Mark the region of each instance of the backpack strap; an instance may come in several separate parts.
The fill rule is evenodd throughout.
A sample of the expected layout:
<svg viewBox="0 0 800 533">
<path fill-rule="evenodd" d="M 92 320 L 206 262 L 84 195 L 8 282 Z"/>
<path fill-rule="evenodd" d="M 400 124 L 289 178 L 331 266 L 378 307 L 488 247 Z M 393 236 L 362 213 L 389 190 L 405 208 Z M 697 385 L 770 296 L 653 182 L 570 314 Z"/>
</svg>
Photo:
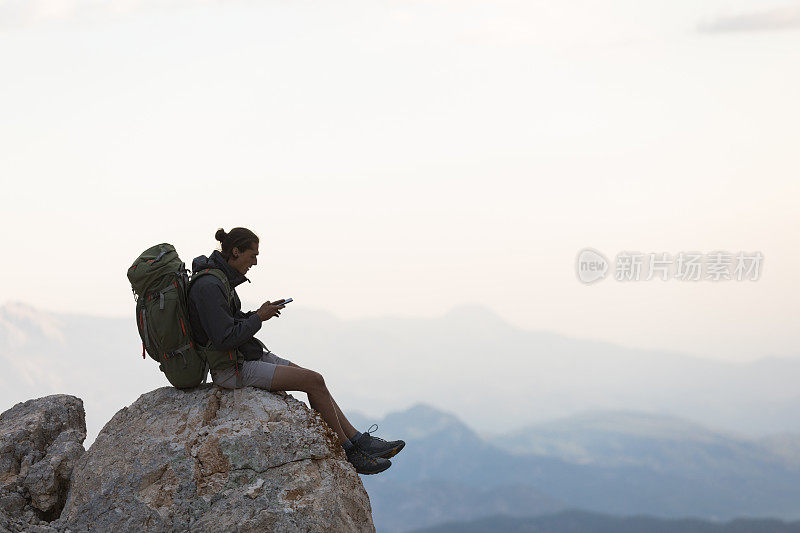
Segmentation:
<svg viewBox="0 0 800 533">
<path fill-rule="evenodd" d="M 218 269 L 204 269 L 193 273 L 190 281 L 189 290 L 196 280 L 205 275 L 212 275 L 218 278 L 224 285 L 226 289 L 226 292 L 229 308 L 232 302 L 232 292 L 228 278 L 222 270 Z"/>
<path fill-rule="evenodd" d="M 207 268 L 193 273 L 190 281 L 189 290 L 196 280 L 205 275 L 213 275 L 223 282 L 226 289 L 229 310 L 232 304 L 232 297 L 233 295 L 228 278 L 222 270 L 213 268 Z M 243 388 L 243 383 L 241 373 L 240 374 L 238 359 L 234 363 L 234 368 L 237 376 L 235 388 Z M 209 338 L 209 347 L 211 342 Z"/>
</svg>

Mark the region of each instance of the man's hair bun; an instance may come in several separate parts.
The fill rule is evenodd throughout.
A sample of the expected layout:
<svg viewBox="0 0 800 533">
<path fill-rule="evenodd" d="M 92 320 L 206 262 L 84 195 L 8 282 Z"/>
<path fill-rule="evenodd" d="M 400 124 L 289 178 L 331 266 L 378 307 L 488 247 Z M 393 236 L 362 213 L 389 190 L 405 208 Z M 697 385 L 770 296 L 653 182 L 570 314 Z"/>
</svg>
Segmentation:
<svg viewBox="0 0 800 533">
<path fill-rule="evenodd" d="M 215 234 L 215 238 L 221 243 L 220 250 L 225 260 L 230 259 L 233 255 L 233 249 L 236 248 L 241 253 L 251 248 L 260 241 L 258 238 L 251 230 L 241 227 L 233 227 L 229 233 L 220 227 Z"/>
</svg>

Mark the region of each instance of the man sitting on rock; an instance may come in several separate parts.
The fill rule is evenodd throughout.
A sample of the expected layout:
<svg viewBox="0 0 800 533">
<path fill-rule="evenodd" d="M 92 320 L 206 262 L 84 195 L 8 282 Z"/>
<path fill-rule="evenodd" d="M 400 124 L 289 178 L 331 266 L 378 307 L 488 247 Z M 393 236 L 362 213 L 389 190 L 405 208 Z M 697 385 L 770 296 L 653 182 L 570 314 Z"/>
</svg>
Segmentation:
<svg viewBox="0 0 800 533">
<path fill-rule="evenodd" d="M 228 233 L 219 228 L 214 237 L 221 243 L 221 251 L 214 251 L 209 257 L 201 256 L 194 259 L 191 270 L 195 273 L 208 269 L 223 271 L 231 293 L 223 280 L 215 275 L 203 275 L 191 284 L 189 292 L 189 317 L 195 344 L 207 352 L 213 382 L 218 386 L 229 388 L 252 386 L 272 391 L 301 391 L 307 393 L 310 404 L 336 433 L 349 461 L 359 474 L 376 474 L 392 466 L 389 458 L 397 454 L 405 445 L 403 440 L 387 441 L 371 435 L 369 431 L 361 433 L 350 424 L 331 395 L 321 374 L 299 366 L 270 352 L 254 336 L 264 321 L 280 315 L 283 301 L 266 302 L 256 311 L 243 313 L 235 287 L 247 280 L 245 273 L 257 263 L 259 239 L 253 232 L 245 228 L 235 228 Z"/>
</svg>

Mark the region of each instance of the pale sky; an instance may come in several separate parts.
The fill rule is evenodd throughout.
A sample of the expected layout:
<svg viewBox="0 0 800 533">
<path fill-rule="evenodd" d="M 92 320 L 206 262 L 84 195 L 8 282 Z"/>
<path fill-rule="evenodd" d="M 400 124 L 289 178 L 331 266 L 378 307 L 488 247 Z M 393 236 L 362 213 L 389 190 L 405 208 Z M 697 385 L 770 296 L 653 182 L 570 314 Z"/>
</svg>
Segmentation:
<svg viewBox="0 0 800 533">
<path fill-rule="evenodd" d="M 772 355 L 799 355 L 798 198 L 800 95 L 800 2 L 697 0 L 621 1 L 393 1 L 377 2 L 0 0 L 0 170 L 4 253 L 0 303 L 19 300 L 49 311 L 133 317 L 133 298 L 124 272 L 142 250 L 158 242 L 172 242 L 186 261 L 214 250 L 217 227 L 249 226 L 261 237 L 260 262 L 239 292 L 246 304 L 292 296 L 298 306 L 326 310 L 344 318 L 390 315 L 437 316 L 462 303 L 481 303 L 520 327 L 736 361 Z M 575 277 L 575 256 L 587 246 L 613 257 L 617 252 L 760 251 L 766 259 L 756 282 L 603 281 L 587 287 Z"/>
</svg>

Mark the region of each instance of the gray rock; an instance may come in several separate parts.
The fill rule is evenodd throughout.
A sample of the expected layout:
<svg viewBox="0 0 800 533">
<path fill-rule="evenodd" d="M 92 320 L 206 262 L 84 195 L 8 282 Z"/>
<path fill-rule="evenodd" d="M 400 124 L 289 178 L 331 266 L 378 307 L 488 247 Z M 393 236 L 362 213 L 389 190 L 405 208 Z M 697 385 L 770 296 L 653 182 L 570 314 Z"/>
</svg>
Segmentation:
<svg viewBox="0 0 800 533">
<path fill-rule="evenodd" d="M 72 429 L 61 433 L 51 446 L 43 459 L 34 464 L 28 469 L 24 484 L 30 494 L 33 506 L 46 513 L 53 511 L 60 512 L 65 502 L 69 480 L 76 462 L 85 451 L 81 443 L 85 438 L 85 430 L 81 431 Z"/>
<path fill-rule="evenodd" d="M 374 531 L 369 499 L 354 468 L 349 464 L 332 431 L 315 412 L 289 395 L 279 395 L 250 387 L 234 392 L 207 385 L 185 392 L 167 386 L 143 395 L 129 407 L 121 410 L 107 423 L 90 449 L 77 461 L 68 500 L 59 521 L 53 525 L 61 529 L 111 531 Z"/>
<path fill-rule="evenodd" d="M 84 451 L 82 444 L 86 436 L 85 415 L 82 401 L 74 396 L 62 395 L 53 395 L 18 404 L 0 415 L 0 530 L 17 531 L 40 531 L 49 530 L 45 523 L 58 517 L 65 503 L 74 464 Z"/>
</svg>

